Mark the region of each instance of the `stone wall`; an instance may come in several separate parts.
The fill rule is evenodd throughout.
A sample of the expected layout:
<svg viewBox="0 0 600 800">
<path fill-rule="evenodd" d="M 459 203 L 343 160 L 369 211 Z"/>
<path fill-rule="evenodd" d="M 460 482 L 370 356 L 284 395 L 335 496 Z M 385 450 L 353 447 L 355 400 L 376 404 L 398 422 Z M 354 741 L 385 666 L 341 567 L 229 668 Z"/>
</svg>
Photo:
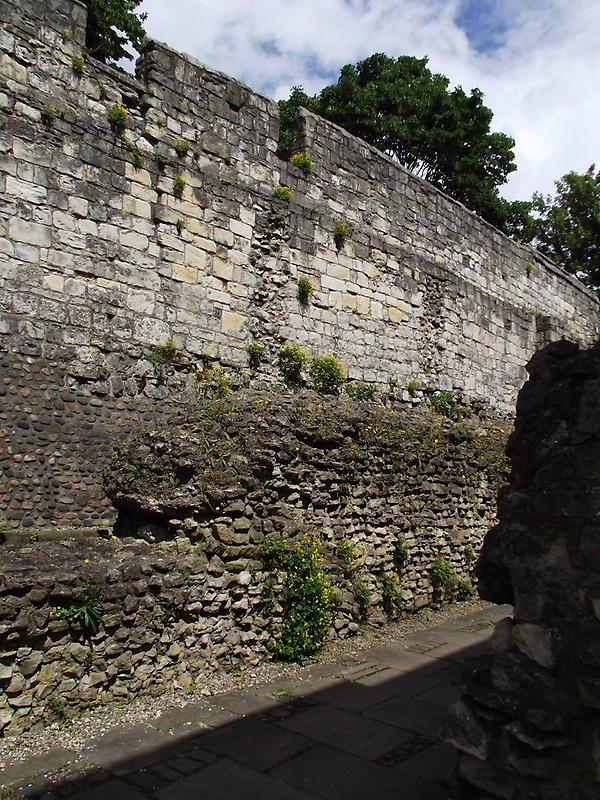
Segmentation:
<svg viewBox="0 0 600 800">
<path fill-rule="evenodd" d="M 476 551 L 493 520 L 495 496 L 506 472 L 502 454 L 507 430 L 493 419 L 449 420 L 423 410 L 397 411 L 363 401 L 324 399 L 312 393 L 279 394 L 250 391 L 223 401 L 200 401 L 192 412 L 178 413 L 154 426 L 148 422 L 119 448 L 106 476 L 108 492 L 120 512 L 113 539 L 81 534 L 69 541 L 59 532 L 13 532 L 0 549 L 0 728 L 7 736 L 39 728 L 92 704 L 124 701 L 142 692 L 207 688 L 212 670 L 251 664 L 269 657 L 269 643 L 280 635 L 283 610 L 278 592 L 283 577 L 259 555 L 262 542 L 288 534 L 292 540 L 305 534 L 317 534 L 337 600 L 332 634 L 343 638 L 357 632 L 359 623 L 381 624 L 399 610 L 383 587 L 393 581 L 406 612 L 468 591 Z M 432 567 L 441 556 L 463 586 L 433 584 Z M 82 617 L 65 618 L 65 610 L 80 608 L 97 616 L 97 632 L 82 624 Z M 348 543 L 356 553 L 348 559 Z M 358 596 L 358 580 L 366 591 Z"/>
<path fill-rule="evenodd" d="M 534 357 L 529 366 L 531 376 L 518 397 L 516 430 L 507 448 L 513 464 L 510 484 L 499 500 L 499 525 L 486 536 L 477 569 L 481 597 L 499 603 L 514 603 L 514 618 L 501 621 L 495 630 L 494 653 L 487 662 L 478 664 L 468 679 L 467 693 L 454 709 L 446 735 L 459 749 L 458 771 L 465 797 L 501 798 L 507 800 L 592 800 L 600 795 L 600 563 L 599 551 L 600 480 L 600 344 L 585 352 L 568 342 L 553 343 Z"/>
<path fill-rule="evenodd" d="M 539 344 L 565 334 L 589 342 L 598 334 L 598 301 L 578 283 L 533 252 L 516 244 L 384 156 L 330 124 L 305 114 L 298 129 L 298 143 L 312 154 L 315 168 L 309 176 L 275 157 L 279 121 L 275 103 L 155 41 L 149 43 L 139 62 L 136 80 L 88 59 L 80 72 L 74 59 L 82 50 L 86 9 L 75 0 L 0 0 L 0 69 L 1 153 L 0 204 L 0 518 L 10 527 L 111 523 L 112 517 L 97 477 L 110 454 L 110 443 L 138 417 L 176 398 L 147 360 L 151 348 L 172 337 L 191 374 L 198 359 L 215 358 L 229 368 L 246 369 L 248 344 L 257 339 L 267 348 L 261 379 L 277 377 L 277 350 L 285 339 L 300 341 L 311 353 L 336 351 L 344 360 L 352 378 L 377 383 L 418 381 L 424 389 L 455 388 L 510 410 L 528 358 Z M 122 136 L 112 130 L 107 113 L 115 103 L 128 108 L 127 128 Z M 298 301 L 297 278 L 310 275 L 317 289 L 307 306 Z M 334 226 L 344 219 L 353 231 L 339 252 L 333 241 Z M 295 190 L 290 204 L 273 199 L 273 189 L 282 182 Z M 185 180 L 180 198 L 174 188 L 177 175 Z"/>
</svg>

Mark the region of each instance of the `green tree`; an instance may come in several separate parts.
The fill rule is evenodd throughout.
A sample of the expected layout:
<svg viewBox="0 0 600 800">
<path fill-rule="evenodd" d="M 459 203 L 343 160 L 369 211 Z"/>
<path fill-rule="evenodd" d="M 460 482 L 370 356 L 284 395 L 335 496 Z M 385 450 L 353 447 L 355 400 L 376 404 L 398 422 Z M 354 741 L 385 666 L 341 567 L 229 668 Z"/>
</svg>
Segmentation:
<svg viewBox="0 0 600 800">
<path fill-rule="evenodd" d="M 448 78 L 428 70 L 428 59 L 404 56 L 394 59 L 379 52 L 354 65 L 343 66 L 338 82 L 324 88 L 318 96 L 308 97 L 300 87 L 295 87 L 289 99 L 280 104 L 282 112 L 282 137 L 291 139 L 293 113 L 298 105 L 304 105 L 393 157 L 411 171 L 429 181 L 491 222 L 503 228 L 511 212 L 511 205 L 499 197 L 497 189 L 515 168 L 512 138 L 502 133 L 491 132 L 492 111 L 483 104 L 483 94 L 477 88 L 466 94 L 460 86 L 450 90 Z"/>
<path fill-rule="evenodd" d="M 555 182 L 556 191 L 554 196 L 535 193 L 533 199 L 533 208 L 537 215 L 535 223 L 535 244 L 539 250 L 560 264 L 568 271 L 576 275 L 593 290 L 600 293 L 600 170 L 596 171 L 593 163 L 584 174 L 571 171 Z"/>
<path fill-rule="evenodd" d="M 85 0 L 88 10 L 86 37 L 86 46 L 91 56 L 106 63 L 115 63 L 122 59 L 132 59 L 131 55 L 126 48 L 127 43 L 139 51 L 145 34 L 143 23 L 148 15 L 135 11 L 143 0 Z"/>
</svg>

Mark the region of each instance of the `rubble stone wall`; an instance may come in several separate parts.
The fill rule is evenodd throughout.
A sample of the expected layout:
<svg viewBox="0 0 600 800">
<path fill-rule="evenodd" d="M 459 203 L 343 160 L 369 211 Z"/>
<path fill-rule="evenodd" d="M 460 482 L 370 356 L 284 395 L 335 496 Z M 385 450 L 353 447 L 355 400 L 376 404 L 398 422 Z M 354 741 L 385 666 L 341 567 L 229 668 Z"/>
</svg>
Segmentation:
<svg viewBox="0 0 600 800">
<path fill-rule="evenodd" d="M 458 770 L 464 796 L 521 800 L 592 800 L 600 795 L 600 526 L 600 343 L 586 352 L 567 342 L 559 342 L 536 354 L 529 366 L 530 379 L 519 394 L 515 431 L 507 447 L 513 466 L 510 483 L 499 502 L 499 524 L 486 536 L 477 569 L 481 597 L 496 603 L 514 603 L 514 617 L 502 621 L 496 628 L 493 655 L 473 669 L 464 697 L 454 709 L 447 727 L 447 738 L 459 748 Z"/>
<path fill-rule="evenodd" d="M 262 378 L 277 376 L 277 351 L 284 340 L 298 340 L 311 353 L 337 352 L 353 378 L 379 384 L 417 382 L 424 388 L 456 388 L 508 411 L 523 377 L 523 366 L 538 344 L 564 335 L 590 342 L 598 332 L 598 300 L 578 283 L 531 250 L 518 245 L 397 164 L 330 124 L 305 113 L 298 128 L 298 145 L 310 152 L 315 166 L 310 176 L 277 158 L 278 110 L 274 102 L 158 42 L 148 43 L 133 78 L 88 59 L 78 67 L 84 39 L 85 7 L 75 0 L 0 0 L 0 162 L 0 517 L 9 527 L 110 523 L 111 514 L 97 478 L 115 438 L 134 416 L 174 398 L 148 359 L 151 348 L 172 338 L 192 369 L 199 358 L 215 358 L 229 368 L 246 369 L 248 344 L 256 340 L 265 346 Z M 111 128 L 109 113 L 115 104 L 128 110 L 125 132 Z M 316 289 L 307 305 L 299 302 L 297 279 L 310 276 Z M 338 252 L 333 230 L 343 220 L 353 231 Z M 290 204 L 272 197 L 279 183 L 294 189 Z"/>
<path fill-rule="evenodd" d="M 209 688 L 211 673 L 269 659 L 271 643 L 280 635 L 283 611 L 278 592 L 282 577 L 261 555 L 260 544 L 274 537 L 316 535 L 336 597 L 332 636 L 352 636 L 361 624 L 381 624 L 401 613 L 469 593 L 475 555 L 494 516 L 494 498 L 506 472 L 502 457 L 507 430 L 492 419 L 450 421 L 422 409 L 400 412 L 367 402 L 321 398 L 315 394 L 283 395 L 250 392 L 226 402 L 209 403 L 193 413 L 175 414 L 168 423 L 144 421 L 144 434 L 123 443 L 107 475 L 107 490 L 119 513 L 114 538 L 104 539 L 81 530 L 71 539 L 60 532 L 12 532 L 0 549 L 0 731 L 15 736 L 95 704 L 125 701 L 140 693 Z M 463 584 L 436 585 L 431 568 L 439 557 Z M 87 610 L 96 621 L 91 629 L 81 615 Z M 385 585 L 397 587 L 397 598 L 385 594 Z"/>
</svg>

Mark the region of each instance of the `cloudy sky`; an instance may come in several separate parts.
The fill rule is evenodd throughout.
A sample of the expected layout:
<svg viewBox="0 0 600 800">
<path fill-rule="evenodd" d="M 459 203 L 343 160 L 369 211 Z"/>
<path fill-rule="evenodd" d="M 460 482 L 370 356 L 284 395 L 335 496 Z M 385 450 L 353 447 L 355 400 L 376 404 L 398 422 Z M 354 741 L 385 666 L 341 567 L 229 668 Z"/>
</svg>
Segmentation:
<svg viewBox="0 0 600 800">
<path fill-rule="evenodd" d="M 277 99 L 285 97 L 292 85 L 301 84 L 311 94 L 337 79 L 340 67 L 379 51 L 391 55 L 429 56 L 431 68 L 448 76 L 453 84 L 461 84 L 466 91 L 477 86 L 484 92 L 485 102 L 494 112 L 494 127 L 514 137 L 518 169 L 502 192 L 509 198 L 528 199 L 534 190 L 552 191 L 554 180 L 570 170 L 585 171 L 592 162 L 600 163 L 600 0 L 301 0 L 144 0 L 142 9 L 148 12 L 147 33 L 249 84 L 253 88 Z"/>
</svg>

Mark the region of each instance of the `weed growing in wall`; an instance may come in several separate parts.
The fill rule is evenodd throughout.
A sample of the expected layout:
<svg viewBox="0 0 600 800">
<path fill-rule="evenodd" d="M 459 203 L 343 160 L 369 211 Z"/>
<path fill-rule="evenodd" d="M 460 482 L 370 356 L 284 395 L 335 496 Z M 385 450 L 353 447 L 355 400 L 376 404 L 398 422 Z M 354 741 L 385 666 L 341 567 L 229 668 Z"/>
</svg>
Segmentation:
<svg viewBox="0 0 600 800">
<path fill-rule="evenodd" d="M 457 599 L 463 601 L 468 599 L 473 593 L 473 585 L 471 579 L 465 578 L 458 580 L 456 587 L 456 595 Z"/>
<path fill-rule="evenodd" d="M 337 393 L 346 379 L 346 373 L 342 362 L 336 357 L 332 355 L 320 355 L 313 358 L 310 364 L 309 371 L 313 381 L 315 389 L 320 392 L 327 393 Z"/>
<path fill-rule="evenodd" d="M 311 157 L 307 153 L 303 152 L 295 152 L 290 158 L 290 163 L 298 168 L 306 175 L 310 174 L 312 170 L 313 162 Z"/>
<path fill-rule="evenodd" d="M 359 553 L 357 546 L 351 540 L 344 538 L 338 543 L 336 551 L 339 563 L 345 576 L 350 579 L 351 583 L 354 600 L 358 607 L 360 617 L 364 619 L 368 614 L 371 598 L 371 593 L 366 583 L 363 572 L 360 566 Z"/>
<path fill-rule="evenodd" d="M 153 364 L 156 370 L 158 370 L 170 363 L 171 363 L 176 353 L 176 346 L 173 338 L 169 337 L 164 343 L 153 347 L 149 355 L 149 359 Z"/>
<path fill-rule="evenodd" d="M 219 364 L 207 366 L 201 371 L 198 371 L 195 375 L 198 393 L 200 396 L 212 399 L 223 399 L 227 397 L 231 394 L 232 388 L 231 382 L 224 369 Z"/>
<path fill-rule="evenodd" d="M 176 220 L 175 224 L 178 234 L 181 235 L 182 231 L 185 229 L 186 225 L 185 221 L 182 217 L 178 217 Z"/>
<path fill-rule="evenodd" d="M 135 168 L 139 169 L 143 166 L 143 162 L 142 155 L 138 148 L 136 146 L 132 151 L 132 163 Z"/>
<path fill-rule="evenodd" d="M 332 625 L 335 593 L 325 573 L 318 541 L 315 537 L 305 535 L 292 544 L 286 536 L 265 541 L 258 551 L 268 569 L 283 572 L 283 582 L 279 599 L 283 614 L 281 630 L 272 645 L 273 652 L 283 660 L 301 662 L 321 649 Z"/>
<path fill-rule="evenodd" d="M 129 111 L 125 106 L 115 103 L 108 109 L 107 118 L 111 128 L 115 134 L 119 135 L 123 134 L 127 126 L 129 115 Z"/>
<path fill-rule="evenodd" d="M 174 147 L 176 153 L 178 157 L 183 157 L 188 154 L 189 148 L 189 144 L 184 138 L 180 138 L 176 140 Z"/>
<path fill-rule="evenodd" d="M 438 555 L 432 565 L 430 571 L 433 588 L 437 596 L 441 597 L 452 594 L 455 590 L 458 584 L 458 577 L 452 564 L 440 555 Z"/>
<path fill-rule="evenodd" d="M 79 75 L 83 73 L 85 62 L 85 58 L 83 54 L 79 53 L 73 53 L 71 60 L 72 68 L 75 73 Z"/>
<path fill-rule="evenodd" d="M 307 276 L 300 276 L 298 279 L 298 295 L 299 301 L 303 304 L 308 304 L 311 295 L 314 293 L 315 289 L 312 279 Z"/>
<path fill-rule="evenodd" d="M 103 83 L 99 83 L 98 86 L 99 98 L 100 100 L 104 100 L 108 97 L 108 92 L 107 88 Z"/>
<path fill-rule="evenodd" d="M 359 400 L 372 400 L 376 395 L 378 390 L 377 387 L 371 384 L 357 383 L 349 383 L 344 386 L 344 390 L 349 397 Z"/>
<path fill-rule="evenodd" d="M 352 234 L 352 230 L 349 225 L 345 222 L 340 222 L 335 226 L 334 233 L 334 242 L 337 250 L 340 251 L 343 247 L 347 240 Z"/>
<path fill-rule="evenodd" d="M 57 618 L 67 622 L 70 625 L 79 627 L 85 634 L 89 636 L 97 632 L 101 611 L 102 604 L 99 598 L 93 596 L 89 596 L 79 601 L 71 601 L 64 605 L 51 606 L 52 612 Z"/>
<path fill-rule="evenodd" d="M 301 379 L 302 371 L 308 360 L 308 356 L 297 343 L 290 342 L 281 347 L 279 353 L 279 367 L 285 381 L 290 385 L 297 385 Z"/>
<path fill-rule="evenodd" d="M 459 402 L 451 390 L 439 390 L 432 395 L 429 399 L 429 403 L 432 409 L 437 413 L 443 416 L 454 419 L 462 417 L 470 416 L 471 412 L 469 407 Z"/>
<path fill-rule="evenodd" d="M 46 702 L 46 707 L 48 714 L 51 718 L 63 722 L 66 718 L 66 712 L 67 706 L 64 700 L 59 695 L 51 695 Z M 2 800 L 2 796 L 0 793 L 0 800 Z"/>
<path fill-rule="evenodd" d="M 261 343 L 257 342 L 253 342 L 247 347 L 249 366 L 253 369 L 257 369 L 264 360 L 265 352 L 265 346 Z"/>
<path fill-rule="evenodd" d="M 291 188 L 284 185 L 280 185 L 275 187 L 272 194 L 273 198 L 285 202 L 289 203 L 293 196 L 293 191 Z"/>
<path fill-rule="evenodd" d="M 408 559 L 409 553 L 408 545 L 405 538 L 402 534 L 398 534 L 394 543 L 394 562 L 400 567 L 404 565 Z"/>
<path fill-rule="evenodd" d="M 420 382 L 416 379 L 413 378 L 408 381 L 406 385 L 406 388 L 412 398 L 416 395 L 420 388 Z"/>
<path fill-rule="evenodd" d="M 172 189 L 173 193 L 176 197 L 181 199 L 186 185 L 185 179 L 181 173 L 177 173 L 173 179 Z"/>
<path fill-rule="evenodd" d="M 49 128 L 53 127 L 58 117 L 58 111 L 56 107 L 52 105 L 47 105 L 40 111 L 40 118 L 42 122 L 45 126 Z"/>
<path fill-rule="evenodd" d="M 382 597 L 384 609 L 388 617 L 395 617 L 403 607 L 403 603 L 398 578 L 394 573 L 383 573 L 380 578 L 382 590 Z"/>
</svg>

